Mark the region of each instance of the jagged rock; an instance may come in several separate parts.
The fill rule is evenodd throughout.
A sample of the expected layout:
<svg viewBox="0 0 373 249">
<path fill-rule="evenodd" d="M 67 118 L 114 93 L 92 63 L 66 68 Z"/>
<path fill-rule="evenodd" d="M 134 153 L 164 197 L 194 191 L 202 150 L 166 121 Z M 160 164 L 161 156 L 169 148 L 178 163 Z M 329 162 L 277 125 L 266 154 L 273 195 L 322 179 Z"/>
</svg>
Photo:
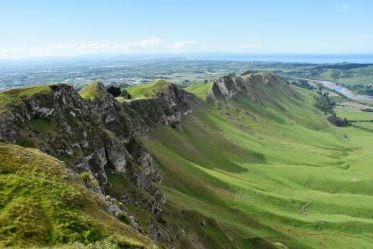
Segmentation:
<svg viewBox="0 0 373 249">
<path fill-rule="evenodd" d="M 211 89 L 209 93 L 209 97 L 212 98 L 224 98 L 231 99 L 235 97 L 239 92 L 245 89 L 244 82 L 243 84 L 243 79 L 239 77 L 235 77 L 225 76 L 214 82 Z"/>
<path fill-rule="evenodd" d="M 102 84 L 96 84 L 96 98 L 88 100 L 84 99 L 69 85 L 58 84 L 50 86 L 51 91 L 34 95 L 25 99 L 13 106 L 9 106 L 8 110 L 0 114 L 0 141 L 10 143 L 16 143 L 26 146 L 35 147 L 59 159 L 76 174 L 87 172 L 97 180 L 97 186 L 89 186 L 89 188 L 103 196 L 111 191 L 111 176 L 122 177 L 122 181 L 127 181 L 129 186 L 133 185 L 143 190 L 130 189 L 122 196 L 121 201 L 128 205 L 132 205 L 145 210 L 155 216 L 160 215 L 166 202 L 165 196 L 155 184 L 161 182 L 162 178 L 157 170 L 153 159 L 143 146 L 139 137 L 157 124 L 165 124 L 177 129 L 181 129 L 180 122 L 182 116 L 193 113 L 187 102 L 187 93 L 172 84 L 153 98 L 144 100 L 135 100 L 122 104 L 116 101 L 112 95 L 108 94 Z M 115 215 L 120 214 L 121 206 L 110 197 L 106 202 L 108 210 Z M 130 222 L 135 229 L 140 228 L 134 216 L 128 216 Z M 166 231 L 162 231 L 162 238 L 170 238 Z M 159 231 L 161 226 L 156 225 Z"/>
<path fill-rule="evenodd" d="M 252 102 L 263 104 L 263 102 L 271 101 L 271 95 L 275 95 L 277 94 L 284 93 L 283 95 L 287 97 L 292 95 L 296 98 L 299 98 L 298 94 L 290 88 L 286 82 L 277 76 L 269 73 L 262 72 L 260 73 L 248 73 L 243 76 L 239 77 L 225 76 L 215 81 L 209 91 L 207 99 L 211 101 L 226 99 L 235 99 L 240 95 L 244 95 L 250 98 Z"/>
<path fill-rule="evenodd" d="M 133 215 L 129 215 L 128 218 L 132 227 L 136 229 L 138 229 L 139 225 L 135 220 L 135 219 Z"/>
<path fill-rule="evenodd" d="M 187 102 L 188 95 L 190 98 L 191 95 L 182 90 L 173 84 L 169 84 L 166 88 L 161 91 L 162 92 L 157 93 L 155 97 L 147 99 L 141 99 L 129 101 L 128 105 L 138 113 L 143 118 L 147 125 L 153 127 L 158 124 L 162 123 L 170 126 L 176 129 L 181 129 L 180 122 L 182 116 L 190 115 L 193 112 Z"/>
</svg>

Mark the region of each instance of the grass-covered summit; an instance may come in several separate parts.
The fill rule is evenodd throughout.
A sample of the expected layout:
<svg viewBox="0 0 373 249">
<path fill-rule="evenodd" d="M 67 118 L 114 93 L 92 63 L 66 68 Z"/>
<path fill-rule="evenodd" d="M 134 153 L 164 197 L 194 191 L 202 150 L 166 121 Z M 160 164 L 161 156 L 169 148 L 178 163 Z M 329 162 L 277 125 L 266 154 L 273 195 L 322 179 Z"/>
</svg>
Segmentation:
<svg viewBox="0 0 373 249">
<path fill-rule="evenodd" d="M 92 100 L 97 98 L 101 98 L 106 96 L 105 91 L 106 93 L 105 88 L 101 81 L 95 81 L 89 84 L 79 91 L 80 96 L 85 99 Z"/>
<path fill-rule="evenodd" d="M 171 83 L 168 82 L 163 80 L 156 80 L 156 81 L 149 83 L 135 85 L 127 88 L 126 89 L 131 96 L 135 99 L 139 99 L 148 98 L 154 97 L 157 93 L 161 92 L 165 89 L 170 86 Z"/>
</svg>

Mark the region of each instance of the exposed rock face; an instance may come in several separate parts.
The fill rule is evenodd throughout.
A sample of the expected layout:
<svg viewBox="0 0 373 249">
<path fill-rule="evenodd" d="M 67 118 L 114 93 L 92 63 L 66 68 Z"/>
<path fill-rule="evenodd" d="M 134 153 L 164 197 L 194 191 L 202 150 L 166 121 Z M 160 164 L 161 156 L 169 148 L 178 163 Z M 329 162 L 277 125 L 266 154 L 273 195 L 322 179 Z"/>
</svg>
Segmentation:
<svg viewBox="0 0 373 249">
<path fill-rule="evenodd" d="M 97 179 L 101 188 L 95 191 L 105 194 L 113 192 L 113 183 L 110 179 L 115 176 L 125 186 L 134 186 L 128 189 L 121 189 L 123 201 L 129 205 L 134 205 L 155 215 L 162 213 L 162 207 L 166 201 L 165 197 L 155 184 L 161 182 L 161 176 L 158 172 L 151 156 L 142 145 L 138 136 L 160 122 L 175 128 L 180 128 L 180 117 L 192 113 L 186 101 L 186 93 L 172 84 L 152 99 L 138 100 L 122 104 L 118 102 L 109 94 L 105 90 L 104 85 L 98 84 L 96 89 L 99 93 L 94 100 L 84 100 L 70 85 L 51 85 L 51 92 L 35 94 L 31 97 L 23 99 L 21 103 L 9 107 L 7 111 L 0 115 L 0 141 L 34 147 L 62 160 L 77 173 L 88 171 Z M 136 187 L 144 191 L 135 191 Z M 116 208 L 109 205 L 112 211 Z M 165 239 L 168 234 L 164 234 Z"/>
<path fill-rule="evenodd" d="M 260 102 L 260 100 L 270 100 L 271 96 L 268 95 L 272 93 L 274 97 L 277 93 L 282 93 L 290 96 L 295 94 L 285 81 L 281 79 L 275 75 L 268 73 L 247 73 L 243 76 L 239 77 L 235 77 L 225 76 L 215 81 L 212 86 L 209 92 L 208 97 L 209 100 L 230 99 L 234 99 L 241 95 L 245 95 L 250 97 L 252 101 L 256 102 Z"/>
<path fill-rule="evenodd" d="M 211 89 L 209 93 L 209 96 L 215 98 L 224 98 L 231 99 L 235 97 L 239 92 L 244 90 L 245 86 L 243 82 L 243 79 L 239 77 L 234 77 L 224 76 L 214 82 Z"/>
<path fill-rule="evenodd" d="M 131 137 L 136 136 L 130 117 L 126 114 L 118 103 L 102 89 L 105 97 L 92 102 L 84 101 L 72 87 L 67 85 L 54 85 L 50 94 L 37 94 L 31 98 L 25 100 L 19 105 L 12 107 L 11 111 L 1 117 L 0 139 L 7 142 L 18 143 L 25 141 L 47 153 L 58 158 L 65 159 L 66 163 L 78 171 L 89 170 L 95 174 L 101 184 L 106 184 L 108 171 L 124 172 L 134 164 L 136 160 L 141 160 L 141 158 L 135 158 L 129 154 L 126 148 Z M 135 178 L 144 176 L 130 175 Z"/>
<path fill-rule="evenodd" d="M 191 114 L 192 110 L 187 103 L 187 98 L 188 94 L 173 84 L 169 84 L 166 89 L 156 94 L 156 97 L 149 99 L 143 99 L 135 100 L 128 102 L 130 107 L 136 111 L 143 118 L 147 125 L 153 127 L 159 123 L 163 123 L 177 129 L 181 128 L 180 124 L 180 120 L 183 115 L 187 115 Z"/>
</svg>

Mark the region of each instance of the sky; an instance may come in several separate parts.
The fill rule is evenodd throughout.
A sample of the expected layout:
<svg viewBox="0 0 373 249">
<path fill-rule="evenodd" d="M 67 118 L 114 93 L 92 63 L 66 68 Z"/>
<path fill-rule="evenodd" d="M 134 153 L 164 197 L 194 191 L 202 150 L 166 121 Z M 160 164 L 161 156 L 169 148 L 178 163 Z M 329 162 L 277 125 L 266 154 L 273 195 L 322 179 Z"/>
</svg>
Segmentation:
<svg viewBox="0 0 373 249">
<path fill-rule="evenodd" d="M 373 54 L 373 1 L 369 0 L 206 0 L 49 0 L 12 0 L 0 2 L 0 59 L 13 58 L 55 56 L 66 56 L 86 54 L 98 54 L 207 53 L 277 54 Z"/>
</svg>

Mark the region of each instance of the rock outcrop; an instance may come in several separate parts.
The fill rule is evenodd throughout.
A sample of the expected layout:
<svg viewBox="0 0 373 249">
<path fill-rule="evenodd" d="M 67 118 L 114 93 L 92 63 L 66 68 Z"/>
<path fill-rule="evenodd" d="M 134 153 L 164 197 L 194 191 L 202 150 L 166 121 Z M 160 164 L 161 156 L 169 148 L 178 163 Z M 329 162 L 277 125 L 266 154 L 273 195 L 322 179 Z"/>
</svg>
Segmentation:
<svg viewBox="0 0 373 249">
<path fill-rule="evenodd" d="M 239 77 L 225 76 L 215 81 L 212 86 L 208 94 L 208 100 L 214 101 L 215 100 L 231 99 L 235 99 L 239 96 L 248 96 L 253 102 L 262 103 L 278 98 L 280 94 L 284 97 L 295 96 L 296 94 L 284 80 L 273 74 L 263 72 L 259 73 L 254 72 L 252 73 L 248 72 L 243 75 Z"/>
<path fill-rule="evenodd" d="M 160 123 L 165 124 L 177 129 L 181 128 L 180 124 L 180 120 L 183 115 L 188 115 L 192 113 L 192 111 L 187 102 L 187 97 L 193 97 L 193 96 L 180 89 L 176 85 L 172 84 L 168 84 L 162 91 L 156 93 L 154 97 L 146 99 L 136 99 L 128 102 L 129 106 L 137 112 L 146 123 L 148 126 L 153 127 Z"/>
<path fill-rule="evenodd" d="M 90 100 L 84 99 L 69 85 L 59 84 L 50 86 L 50 90 L 42 93 L 36 93 L 31 96 L 22 99 L 19 103 L 8 106 L 6 111 L 0 114 L 0 141 L 3 142 L 38 148 L 42 151 L 59 159 L 78 174 L 84 172 L 88 172 L 97 179 L 100 187 L 96 191 L 102 193 L 102 195 L 111 194 L 127 205 L 132 205 L 156 216 L 162 213 L 162 207 L 165 203 L 166 199 L 156 184 L 161 182 L 162 177 L 158 172 L 153 159 L 140 142 L 139 136 L 157 124 L 162 123 L 169 125 L 174 128 L 180 129 L 180 120 L 183 115 L 189 115 L 191 110 L 186 101 L 187 94 L 172 84 L 152 98 L 141 100 L 135 100 L 128 103 L 119 103 L 107 92 L 102 84 L 95 85 L 96 97 Z M 162 227 L 155 223 L 150 229 L 153 234 L 155 227 Z M 164 239 L 169 236 L 162 231 Z M 111 204 L 110 209 L 115 209 Z"/>
<path fill-rule="evenodd" d="M 236 97 L 238 93 L 244 90 L 245 89 L 245 85 L 242 78 L 238 77 L 235 77 L 225 76 L 215 81 L 212 86 L 209 93 L 209 97 L 218 99 L 219 98 L 224 98 L 231 99 Z"/>
</svg>

